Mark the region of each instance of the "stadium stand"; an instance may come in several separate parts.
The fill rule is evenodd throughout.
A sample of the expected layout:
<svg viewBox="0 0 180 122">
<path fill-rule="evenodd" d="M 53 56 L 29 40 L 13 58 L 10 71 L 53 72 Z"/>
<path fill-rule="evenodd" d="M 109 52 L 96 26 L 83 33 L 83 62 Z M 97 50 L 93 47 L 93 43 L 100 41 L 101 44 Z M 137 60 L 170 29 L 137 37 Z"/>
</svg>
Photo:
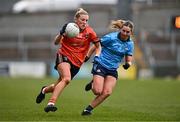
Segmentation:
<svg viewBox="0 0 180 122">
<path fill-rule="evenodd" d="M 62 25 L 70 20 L 73 20 L 73 16 L 75 11 L 61 11 L 59 12 L 46 13 L 42 13 L 24 14 L 25 13 L 17 14 L 8 14 L 0 17 L 0 27 L 1 25 L 0 34 L 0 50 L 2 50 L 0 57 L 2 60 L 11 61 L 14 59 L 19 61 L 24 60 L 22 61 L 28 60 L 37 61 L 41 60 L 47 62 L 53 61 L 52 57 L 54 57 L 55 52 L 57 48 L 53 44 L 53 40 L 54 36 L 58 33 L 59 29 Z M 110 6 L 106 5 L 106 10 L 105 8 L 101 9 L 99 5 L 96 6 L 88 5 L 87 4 L 86 9 L 89 10 L 90 16 L 92 16 L 97 19 L 93 20 L 92 18 L 89 22 L 95 29 L 97 32 L 99 36 L 107 32 L 107 27 L 109 23 L 109 19 L 111 18 L 111 15 L 114 15 L 114 10 L 110 8 L 113 6 Z M 8 52 L 10 56 L 9 59 L 3 52 L 3 50 L 9 50 Z M 101 21 L 101 18 L 104 18 L 104 21 Z M 11 51 L 12 49 L 12 53 L 10 53 Z M 105 6 L 100 6 L 103 7 Z"/>
<path fill-rule="evenodd" d="M 135 25 L 135 35 L 137 39 L 135 50 L 135 57 L 139 68 L 148 68 L 153 70 L 157 76 L 173 75 L 174 76 L 180 73 L 180 36 L 179 32 L 172 32 L 170 25 L 171 17 L 175 14 L 180 13 L 180 5 L 178 0 L 167 1 L 159 0 L 151 0 L 151 3 L 149 5 L 148 0 L 132 0 L 132 4 L 129 4 L 131 11 L 131 15 L 126 15 L 131 17 Z M 0 18 L 0 58 L 1 62 L 20 61 L 42 61 L 48 63 L 54 61 L 55 54 L 57 47 L 54 46 L 52 41 L 56 33 L 58 33 L 59 29 L 62 25 L 68 21 L 73 19 L 74 11 L 68 11 L 31 13 L 25 13 L 15 14 L 9 13 L 9 6 L 13 4 L 16 0 L 2 0 L 10 3 L 6 9 L 2 11 Z M 123 9 L 117 6 L 111 5 L 83 5 L 83 7 L 87 9 L 91 17 L 89 23 L 95 30 L 99 36 L 103 35 L 108 32 L 107 28 L 110 21 L 118 18 L 117 11 L 123 11 Z M 172 73 L 167 69 L 174 69 Z M 119 0 L 122 2 L 124 0 Z M 1 9 L 6 8 L 2 7 Z"/>
</svg>

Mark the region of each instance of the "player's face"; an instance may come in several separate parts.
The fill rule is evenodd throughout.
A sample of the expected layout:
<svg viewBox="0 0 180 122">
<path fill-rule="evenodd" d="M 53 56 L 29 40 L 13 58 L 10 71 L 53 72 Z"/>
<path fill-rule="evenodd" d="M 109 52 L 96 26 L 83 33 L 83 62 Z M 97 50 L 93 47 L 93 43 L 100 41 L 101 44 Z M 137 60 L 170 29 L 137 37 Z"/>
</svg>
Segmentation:
<svg viewBox="0 0 180 122">
<path fill-rule="evenodd" d="M 127 26 L 123 26 L 121 30 L 120 29 L 121 35 L 121 39 L 123 40 L 127 40 L 131 34 L 131 28 Z"/>
<path fill-rule="evenodd" d="M 80 15 L 80 17 L 76 19 L 76 22 L 80 29 L 83 30 L 85 29 L 88 24 L 89 16 L 87 15 Z"/>
</svg>

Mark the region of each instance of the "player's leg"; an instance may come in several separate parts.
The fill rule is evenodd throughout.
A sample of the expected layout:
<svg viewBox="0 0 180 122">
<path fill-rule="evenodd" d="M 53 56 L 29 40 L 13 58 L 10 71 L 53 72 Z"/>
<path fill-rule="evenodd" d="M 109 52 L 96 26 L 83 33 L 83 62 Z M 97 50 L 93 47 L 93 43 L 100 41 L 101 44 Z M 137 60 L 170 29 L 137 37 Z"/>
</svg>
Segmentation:
<svg viewBox="0 0 180 122">
<path fill-rule="evenodd" d="M 41 89 L 39 94 L 37 95 L 36 99 L 36 103 L 38 103 L 38 104 L 42 102 L 45 98 L 45 94 L 48 93 L 52 93 L 53 92 L 56 85 L 61 81 L 61 77 L 59 77 L 57 81 L 54 83 L 48 86 L 43 86 Z M 63 57 L 61 54 L 57 54 L 56 57 L 55 66 L 53 67 L 57 70 L 58 65 L 59 65 L 63 60 L 64 62 Z"/>
<path fill-rule="evenodd" d="M 41 92 L 37 95 L 36 100 L 37 105 L 38 104 L 42 102 L 45 98 L 44 88 L 47 86 L 43 86 L 40 91 Z"/>
<path fill-rule="evenodd" d="M 57 70 L 58 68 L 58 71 L 61 76 L 61 81 L 57 83 L 57 85 L 55 87 L 51 97 L 48 103 L 48 105 L 44 108 L 45 112 L 54 111 L 55 111 L 58 109 L 54 106 L 59 95 L 61 94 L 64 89 L 69 83 L 71 79 L 70 64 L 66 62 L 63 62 L 59 64 Z"/>
<path fill-rule="evenodd" d="M 116 83 L 116 78 L 115 78 L 112 76 L 107 76 L 104 81 L 103 90 L 101 94 L 96 96 L 96 97 L 84 111 L 85 112 L 81 114 L 84 115 L 90 115 L 92 110 L 98 106 L 100 104 L 108 97 L 110 96 L 112 92 L 114 87 L 115 87 Z"/>
<path fill-rule="evenodd" d="M 94 75 L 93 78 L 94 83 L 93 81 L 92 84 L 92 91 L 94 94 L 95 95 L 100 95 L 102 93 L 104 85 L 104 77 L 99 75 Z"/>
<path fill-rule="evenodd" d="M 90 81 L 90 82 L 86 84 L 85 89 L 85 91 L 88 91 L 92 89 L 92 84 L 93 80 Z"/>
<path fill-rule="evenodd" d="M 43 86 L 40 91 L 40 92 L 36 98 L 36 103 L 38 103 L 38 104 L 42 102 L 45 98 L 45 94 L 50 93 L 52 93 L 55 87 L 58 83 L 60 80 L 61 82 L 61 78 L 59 78 L 56 82 L 56 83 L 51 84 L 48 86 Z"/>
<path fill-rule="evenodd" d="M 91 73 L 94 75 L 97 75 L 104 76 L 104 74 L 103 69 L 104 69 L 101 65 L 97 63 L 93 63 L 93 67 Z M 85 91 L 88 91 L 92 89 L 93 80 L 92 80 L 88 83 L 87 83 L 85 87 Z M 93 77 L 94 77 L 94 76 L 93 76 Z"/>
<path fill-rule="evenodd" d="M 102 93 L 104 85 L 104 77 L 99 75 L 95 75 L 93 76 L 92 89 L 93 93 L 98 96 Z M 85 115 L 91 115 L 91 111 L 93 110 L 93 106 L 89 105 L 83 110 L 84 111 L 80 114 Z"/>
<path fill-rule="evenodd" d="M 95 108 L 96 107 L 106 99 L 106 98 L 110 96 L 116 84 L 116 78 L 115 78 L 111 76 L 108 76 L 105 78 L 103 90 L 101 94 L 94 99 L 91 103 L 92 107 Z"/>
</svg>

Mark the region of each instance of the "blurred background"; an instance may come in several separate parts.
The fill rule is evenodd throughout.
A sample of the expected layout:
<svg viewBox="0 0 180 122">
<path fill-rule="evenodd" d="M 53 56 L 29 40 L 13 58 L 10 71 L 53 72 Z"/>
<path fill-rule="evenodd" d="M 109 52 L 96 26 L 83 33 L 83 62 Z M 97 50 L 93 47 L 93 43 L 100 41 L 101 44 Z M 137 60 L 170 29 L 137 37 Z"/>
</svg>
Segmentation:
<svg viewBox="0 0 180 122">
<path fill-rule="evenodd" d="M 111 20 L 122 19 L 128 19 L 134 22 L 135 28 L 134 34 L 135 36 L 135 50 L 133 66 L 129 70 L 125 71 L 120 66 L 119 71 L 119 78 L 134 79 L 161 77 L 174 78 L 180 78 L 180 0 L 98 0 L 24 0 L 1 0 L 0 9 L 0 76 L 16 77 L 19 76 L 42 77 L 48 76 L 57 77 L 57 72 L 53 69 L 56 53 L 58 46 L 53 46 L 53 40 L 55 36 L 59 31 L 63 24 L 72 21 L 77 8 L 82 7 L 89 12 L 90 18 L 89 23 L 97 33 L 99 37 L 109 32 L 108 27 Z M 78 76 L 79 78 L 86 77 L 91 77 L 90 73 L 92 65 L 91 61 L 84 64 Z"/>
</svg>

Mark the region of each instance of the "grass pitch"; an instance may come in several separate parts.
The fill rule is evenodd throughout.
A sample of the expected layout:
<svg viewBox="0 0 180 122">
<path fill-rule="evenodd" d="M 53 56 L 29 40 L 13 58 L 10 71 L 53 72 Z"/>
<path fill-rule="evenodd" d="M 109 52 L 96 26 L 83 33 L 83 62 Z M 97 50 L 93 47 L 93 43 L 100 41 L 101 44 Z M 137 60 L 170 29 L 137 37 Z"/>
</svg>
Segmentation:
<svg viewBox="0 0 180 122">
<path fill-rule="evenodd" d="M 165 80 L 161 79 L 151 80 L 119 80 L 114 90 L 112 95 L 102 104 L 92 111 L 94 113 L 90 116 L 81 116 L 82 111 L 90 102 L 95 96 L 90 92 L 85 92 L 84 89 L 85 84 L 88 82 L 88 79 L 79 79 L 75 78 L 64 91 L 58 100 L 56 105 L 59 109 L 53 113 L 45 113 L 43 109 L 46 105 L 51 94 L 46 95 L 46 99 L 40 104 L 35 104 L 35 98 L 42 86 L 47 85 L 51 83 L 57 79 L 49 78 L 40 79 L 26 78 L 16 78 L 0 77 L 0 121 L 180 121 L 180 81 L 176 80 Z"/>
</svg>

